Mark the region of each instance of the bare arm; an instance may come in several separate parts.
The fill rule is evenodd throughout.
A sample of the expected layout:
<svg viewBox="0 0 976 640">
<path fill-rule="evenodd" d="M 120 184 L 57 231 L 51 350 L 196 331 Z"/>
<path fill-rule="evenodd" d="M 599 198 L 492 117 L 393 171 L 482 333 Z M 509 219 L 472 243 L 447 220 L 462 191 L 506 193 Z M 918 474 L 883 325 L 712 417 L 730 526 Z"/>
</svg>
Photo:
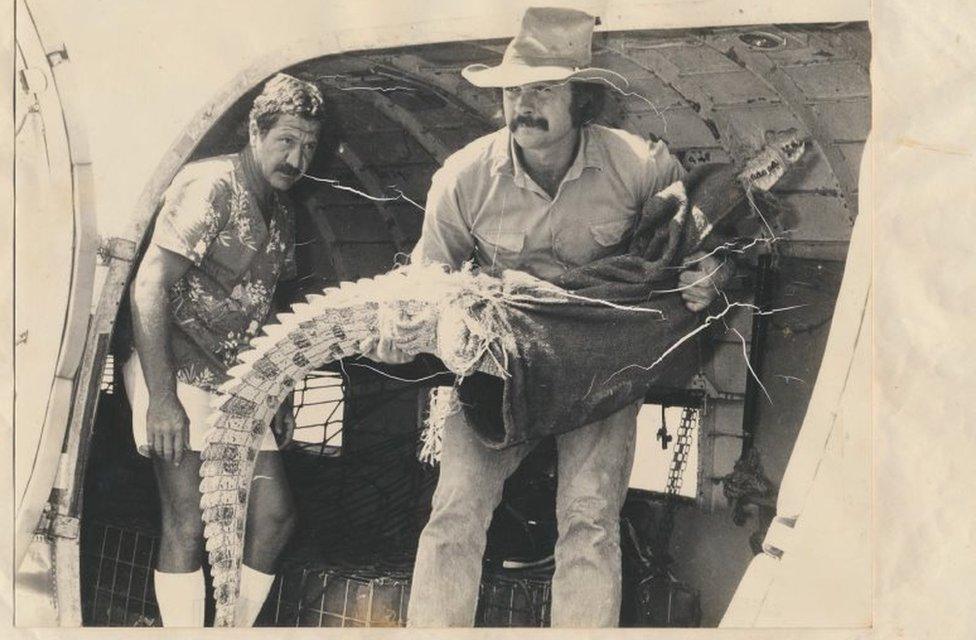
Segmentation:
<svg viewBox="0 0 976 640">
<path fill-rule="evenodd" d="M 134 339 L 149 394 L 149 404 L 147 412 L 147 440 L 156 455 L 179 465 L 185 445 L 189 444 L 188 419 L 177 397 L 175 371 L 169 349 L 169 289 L 183 275 L 192 263 L 188 259 L 151 243 L 143 258 L 131 288 L 131 303 Z"/>
</svg>

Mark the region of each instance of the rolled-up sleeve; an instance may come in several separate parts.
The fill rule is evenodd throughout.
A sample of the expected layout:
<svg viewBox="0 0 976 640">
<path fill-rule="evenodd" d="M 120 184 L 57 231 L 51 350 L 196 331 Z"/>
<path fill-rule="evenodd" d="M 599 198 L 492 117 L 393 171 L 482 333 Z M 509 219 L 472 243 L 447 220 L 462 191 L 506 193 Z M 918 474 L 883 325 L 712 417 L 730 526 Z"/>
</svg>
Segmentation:
<svg viewBox="0 0 976 640">
<path fill-rule="evenodd" d="M 220 182 L 199 177 L 178 176 L 164 194 L 160 211 L 157 217 L 152 242 L 160 247 L 189 259 L 194 265 L 199 266 L 211 245 L 227 222 L 229 213 L 222 204 L 227 198 L 220 198 Z"/>
<path fill-rule="evenodd" d="M 642 191 L 642 202 L 646 200 L 675 182 L 685 177 L 686 172 L 676 157 L 672 155 L 664 142 L 659 140 L 648 144 L 648 153 L 643 164 L 641 177 Z"/>
<path fill-rule="evenodd" d="M 472 257 L 475 244 L 469 227 L 465 221 L 459 199 L 456 181 L 451 171 L 445 167 L 435 172 L 428 194 L 420 239 L 411 254 L 411 262 L 420 264 L 441 263 L 456 269 Z"/>
</svg>

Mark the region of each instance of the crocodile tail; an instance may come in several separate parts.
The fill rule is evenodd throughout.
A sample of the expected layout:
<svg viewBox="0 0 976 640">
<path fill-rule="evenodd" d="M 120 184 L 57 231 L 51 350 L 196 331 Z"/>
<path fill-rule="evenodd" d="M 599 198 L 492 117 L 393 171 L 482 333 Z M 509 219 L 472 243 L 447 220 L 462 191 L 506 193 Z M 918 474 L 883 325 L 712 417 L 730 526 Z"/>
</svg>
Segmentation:
<svg viewBox="0 0 976 640">
<path fill-rule="evenodd" d="M 376 332 L 377 304 L 367 301 L 368 282 L 358 287 L 341 287 L 307 298 L 305 303 L 294 305 L 291 312 L 277 315 L 277 323 L 264 327 L 264 335 L 251 341 L 251 349 L 241 354 L 239 364 L 228 372 L 232 378 L 220 388 L 220 395 L 215 398 L 200 471 L 201 505 L 207 551 L 211 566 L 216 604 L 215 626 L 233 626 L 243 557 L 244 534 L 251 482 L 260 445 L 280 404 L 310 370 L 336 360 L 357 354 L 361 342 Z"/>
</svg>

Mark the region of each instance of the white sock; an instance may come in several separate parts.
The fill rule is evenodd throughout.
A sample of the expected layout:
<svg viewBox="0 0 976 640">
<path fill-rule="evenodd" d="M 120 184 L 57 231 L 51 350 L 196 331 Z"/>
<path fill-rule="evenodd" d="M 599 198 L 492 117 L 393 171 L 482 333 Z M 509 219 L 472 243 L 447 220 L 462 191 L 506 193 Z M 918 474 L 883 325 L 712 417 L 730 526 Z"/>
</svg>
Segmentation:
<svg viewBox="0 0 976 640">
<path fill-rule="evenodd" d="M 242 563 L 241 568 L 240 590 L 235 612 L 235 627 L 251 627 L 262 609 L 276 575 L 260 572 Z"/>
<path fill-rule="evenodd" d="M 185 573 L 171 573 L 154 570 L 154 584 L 157 602 L 164 627 L 204 627 L 205 585 L 203 569 L 201 568 L 193 572 Z"/>
</svg>

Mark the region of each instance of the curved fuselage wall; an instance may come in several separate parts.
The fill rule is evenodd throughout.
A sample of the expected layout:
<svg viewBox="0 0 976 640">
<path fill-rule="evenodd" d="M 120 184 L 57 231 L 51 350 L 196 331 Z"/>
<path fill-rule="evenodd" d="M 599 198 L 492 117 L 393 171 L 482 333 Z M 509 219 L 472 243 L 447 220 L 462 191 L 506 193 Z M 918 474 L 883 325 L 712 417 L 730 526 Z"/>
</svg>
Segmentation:
<svg viewBox="0 0 976 640">
<path fill-rule="evenodd" d="M 344 115 L 344 146 L 324 176 L 362 193 L 389 197 L 399 189 L 407 198 L 383 202 L 321 184 L 306 184 L 300 194 L 305 206 L 303 264 L 318 284 L 372 275 L 389 269 L 398 251 L 408 250 L 418 235 L 421 212 L 412 202 L 422 205 L 430 176 L 446 154 L 498 124 L 498 95 L 466 86 L 457 73 L 466 63 L 498 61 L 504 44 L 500 40 L 421 46 L 393 51 L 372 50 L 339 55 L 335 51 L 362 48 L 365 35 L 296 44 L 285 54 L 271 56 L 238 77 L 202 109 L 158 164 L 138 203 L 132 237 L 142 240 L 163 189 L 186 160 L 243 144 L 242 125 L 248 99 L 263 80 L 280 69 L 341 80 L 327 87 Z M 806 26 L 783 31 L 781 48 L 759 53 L 740 37 L 751 30 L 609 33 L 598 36 L 597 63 L 617 70 L 632 81 L 627 92 L 613 94 L 604 122 L 647 136 L 663 137 L 688 166 L 707 161 L 740 160 L 761 145 L 764 130 L 795 127 L 814 136 L 808 158 L 779 193 L 795 209 L 795 232 L 783 245 L 785 255 L 795 260 L 842 261 L 856 210 L 857 158 L 869 127 L 870 102 L 867 93 L 867 60 L 854 44 L 866 39 L 866 26 L 855 25 L 838 31 Z M 408 84 L 410 91 L 384 93 L 376 90 L 383 82 Z M 819 362 L 818 338 L 811 338 L 808 361 Z M 790 403 L 804 406 L 809 396 L 799 392 Z M 722 472 L 717 466 L 706 471 L 713 476 Z M 786 441 L 774 447 L 788 449 Z"/>
</svg>

